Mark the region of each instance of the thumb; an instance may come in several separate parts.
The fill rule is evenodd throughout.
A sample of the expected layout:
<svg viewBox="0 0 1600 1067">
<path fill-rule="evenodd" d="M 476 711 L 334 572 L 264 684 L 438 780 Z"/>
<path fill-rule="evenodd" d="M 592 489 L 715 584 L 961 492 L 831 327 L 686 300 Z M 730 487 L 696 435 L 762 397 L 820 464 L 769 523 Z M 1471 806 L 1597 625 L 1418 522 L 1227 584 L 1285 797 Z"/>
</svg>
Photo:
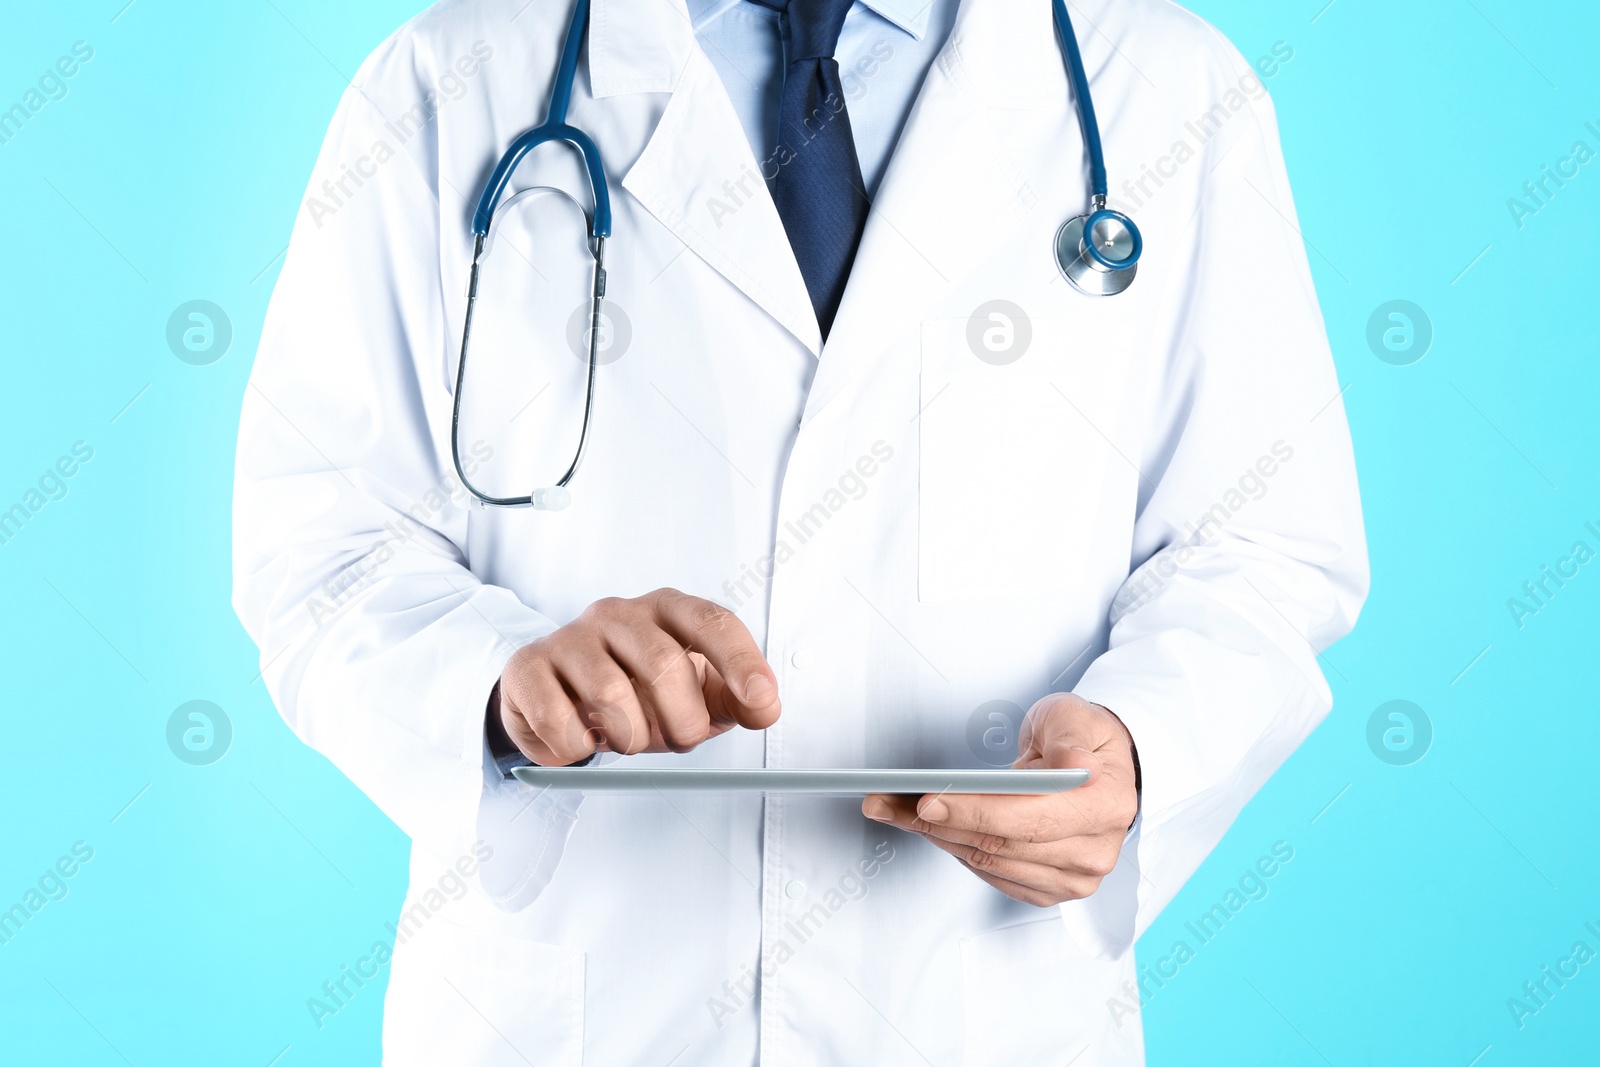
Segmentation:
<svg viewBox="0 0 1600 1067">
<path fill-rule="evenodd" d="M 1041 761 L 1041 767 L 1049 769 L 1082 769 L 1090 771 L 1090 777 L 1085 786 L 1092 785 L 1103 772 L 1103 762 L 1095 753 L 1067 735 L 1048 740 Z"/>
<path fill-rule="evenodd" d="M 1021 733 L 1021 755 L 1014 767 L 1040 769 L 1086 769 L 1090 771 L 1089 785 L 1103 772 L 1103 761 L 1095 754 L 1100 742 L 1094 715 L 1085 714 L 1093 707 L 1074 695 L 1053 694 L 1035 705 L 1025 719 Z"/>
<path fill-rule="evenodd" d="M 1073 694 L 1052 694 L 1037 701 L 1023 719 L 1019 739 L 1019 757 L 1016 766 L 1055 767 L 1050 760 L 1058 757 L 1055 750 L 1063 746 L 1078 745 L 1091 751 L 1098 746 L 1084 712 L 1089 706 Z"/>
<path fill-rule="evenodd" d="M 1075 769 L 1089 770 L 1090 774 L 1083 787 L 1091 786 L 1101 775 L 1104 768 L 1103 761 L 1092 751 L 1068 737 L 1061 737 L 1051 740 L 1036 739 L 1036 745 L 1027 752 L 1012 765 L 1014 769 L 1054 770 Z"/>
</svg>

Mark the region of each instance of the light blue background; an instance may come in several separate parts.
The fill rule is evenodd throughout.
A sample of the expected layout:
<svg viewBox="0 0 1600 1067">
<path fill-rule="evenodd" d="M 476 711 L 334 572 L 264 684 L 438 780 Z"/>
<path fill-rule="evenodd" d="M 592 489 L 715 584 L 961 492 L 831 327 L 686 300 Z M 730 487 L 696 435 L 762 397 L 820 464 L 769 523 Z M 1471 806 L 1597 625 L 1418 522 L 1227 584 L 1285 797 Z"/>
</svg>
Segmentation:
<svg viewBox="0 0 1600 1067">
<path fill-rule="evenodd" d="M 1464 0 L 1196 0 L 1251 59 L 1286 41 L 1296 54 L 1270 82 L 1356 443 L 1374 565 L 1374 591 L 1358 630 L 1324 659 L 1338 702 L 1329 720 L 1268 786 L 1139 947 L 1142 961 L 1159 959 L 1255 860 L 1283 840 L 1295 857 L 1143 1007 L 1152 1064 L 1594 1063 L 1600 962 L 1590 963 L 1519 1030 L 1506 1003 L 1581 938 L 1600 951 L 1600 860 L 1596 859 L 1600 562 L 1590 563 L 1519 630 L 1506 602 L 1581 539 L 1600 551 L 1595 415 L 1600 161 L 1592 162 L 1520 230 L 1506 203 L 1581 138 L 1600 151 L 1600 78 L 1593 59 L 1600 23 L 1594 4 Z M 0 1060 L 84 1064 L 374 1064 L 383 990 L 374 982 L 319 1031 L 304 1002 L 382 936 L 403 895 L 406 842 L 364 797 L 281 724 L 257 679 L 256 653 L 229 608 L 229 497 L 237 411 L 265 308 L 319 141 L 347 77 L 418 1 L 154 0 L 3 4 L 0 106 L 9 106 L 79 40 L 96 56 L 0 152 L 0 325 L 4 355 L 0 510 L 16 501 L 80 439 L 93 457 L 0 553 L 4 696 L 0 908 L 10 905 L 79 840 L 95 855 L 0 953 Z M 230 352 L 209 367 L 180 362 L 164 341 L 169 314 L 198 297 L 224 306 L 236 332 Z M 1410 367 L 1380 362 L 1365 341 L 1373 309 L 1397 297 L 1423 306 L 1437 333 L 1428 356 Z M 190 767 L 166 747 L 167 717 L 191 698 L 225 707 L 236 735 L 221 763 Z M 1389 699 L 1414 700 L 1433 722 L 1432 750 L 1409 767 L 1382 763 L 1367 746 L 1367 718 Z"/>
</svg>

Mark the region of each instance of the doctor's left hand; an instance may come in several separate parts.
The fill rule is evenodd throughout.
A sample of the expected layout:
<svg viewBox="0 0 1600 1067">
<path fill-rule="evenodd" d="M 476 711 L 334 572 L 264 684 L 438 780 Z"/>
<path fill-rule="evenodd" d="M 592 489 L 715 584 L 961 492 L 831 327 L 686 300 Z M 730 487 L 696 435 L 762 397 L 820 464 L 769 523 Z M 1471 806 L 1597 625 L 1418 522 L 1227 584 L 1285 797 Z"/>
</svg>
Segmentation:
<svg viewBox="0 0 1600 1067">
<path fill-rule="evenodd" d="M 1089 769 L 1092 778 L 1074 791 L 1049 796 L 1014 796 L 931 794 L 917 797 L 875 794 L 862 801 L 865 816 L 917 834 L 953 856 L 978 877 L 1011 898 L 1041 907 L 1090 896 L 1114 867 L 1138 809 L 1137 761 L 1132 737 L 1114 713 L 1073 694 L 1052 694 L 1033 705 L 1024 720 L 1019 741 L 1020 756 L 1014 769 Z"/>
</svg>

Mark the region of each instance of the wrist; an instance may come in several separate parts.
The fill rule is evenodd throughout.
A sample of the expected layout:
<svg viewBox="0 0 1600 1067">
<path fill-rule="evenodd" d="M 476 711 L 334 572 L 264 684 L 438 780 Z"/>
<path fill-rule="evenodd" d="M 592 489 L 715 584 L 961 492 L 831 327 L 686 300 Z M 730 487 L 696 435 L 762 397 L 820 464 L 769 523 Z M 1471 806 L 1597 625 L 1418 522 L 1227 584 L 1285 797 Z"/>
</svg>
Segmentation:
<svg viewBox="0 0 1600 1067">
<path fill-rule="evenodd" d="M 1133 771 L 1133 779 L 1136 797 L 1135 821 L 1142 807 L 1142 769 L 1136 744 L 1129 729 L 1116 713 L 1103 705 L 1096 704 L 1092 705 L 1105 712 L 1117 725 L 1127 743 Z"/>
<path fill-rule="evenodd" d="M 500 701 L 500 685 L 497 681 L 488 698 L 485 716 L 485 738 L 492 759 L 497 761 L 519 754 L 520 750 L 507 733 L 501 716 Z"/>
<path fill-rule="evenodd" d="M 500 685 L 497 680 L 486 703 L 485 722 L 485 738 L 491 761 L 495 763 L 504 777 L 510 777 L 511 767 L 528 765 L 540 766 L 519 747 L 506 730 L 501 711 Z M 567 766 L 581 767 L 590 765 L 598 759 L 599 753 L 598 749 L 586 757 Z"/>
</svg>

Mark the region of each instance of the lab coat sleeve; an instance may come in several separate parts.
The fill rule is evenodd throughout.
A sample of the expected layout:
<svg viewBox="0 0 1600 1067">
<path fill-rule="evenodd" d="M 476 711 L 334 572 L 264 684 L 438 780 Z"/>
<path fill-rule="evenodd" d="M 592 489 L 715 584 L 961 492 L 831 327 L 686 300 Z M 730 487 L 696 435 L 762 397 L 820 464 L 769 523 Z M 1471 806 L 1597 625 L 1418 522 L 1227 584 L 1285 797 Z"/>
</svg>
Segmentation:
<svg viewBox="0 0 1600 1067">
<path fill-rule="evenodd" d="M 284 719 L 303 740 L 333 762 L 441 867 L 488 850 L 482 885 L 503 907 L 524 904 L 547 882 L 576 813 L 575 802 L 519 792 L 493 769 L 483 737 L 486 700 L 506 661 L 517 648 L 552 631 L 557 625 L 508 590 L 478 580 L 468 566 L 466 494 L 454 475 L 448 445 L 449 351 L 441 270 L 441 215 L 433 109 L 441 106 L 430 57 L 401 32 L 365 63 L 332 121 L 274 293 L 242 407 L 234 501 L 234 604 L 261 653 L 262 678 Z M 478 443 L 467 458 L 474 464 L 493 451 Z M 447 219 L 456 226 L 458 196 L 451 190 Z"/>
<path fill-rule="evenodd" d="M 1282 158 L 1271 101 L 1263 97 L 1239 114 L 1194 165 L 1204 166 L 1188 233 L 1165 237 L 1180 242 L 1177 277 L 1168 293 L 1161 398 L 1148 412 L 1130 576 L 1110 604 L 1108 650 L 1091 664 L 1073 690 L 1119 715 L 1134 737 L 1143 771 L 1141 812 L 1117 868 L 1094 897 L 1062 905 L 1069 927 L 1085 949 L 1109 958 L 1125 952 L 1215 847 L 1246 803 L 1328 713 L 1332 703 L 1320 653 L 1352 628 L 1369 586 L 1357 481 L 1344 409 Z M 1248 66 L 1222 41 L 1226 71 L 1218 83 L 1236 85 Z"/>
</svg>

